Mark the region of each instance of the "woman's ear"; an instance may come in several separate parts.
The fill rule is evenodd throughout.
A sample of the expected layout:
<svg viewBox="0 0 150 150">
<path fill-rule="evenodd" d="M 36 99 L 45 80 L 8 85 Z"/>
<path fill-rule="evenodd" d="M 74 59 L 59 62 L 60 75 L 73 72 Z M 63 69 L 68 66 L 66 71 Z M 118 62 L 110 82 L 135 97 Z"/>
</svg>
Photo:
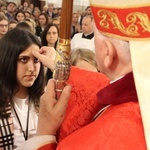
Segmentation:
<svg viewBox="0 0 150 150">
<path fill-rule="evenodd" d="M 115 58 L 116 54 L 116 50 L 113 44 L 110 40 L 105 40 L 106 50 L 105 48 L 105 53 L 104 64 L 106 68 L 110 68 L 112 66 L 114 58 Z"/>
</svg>

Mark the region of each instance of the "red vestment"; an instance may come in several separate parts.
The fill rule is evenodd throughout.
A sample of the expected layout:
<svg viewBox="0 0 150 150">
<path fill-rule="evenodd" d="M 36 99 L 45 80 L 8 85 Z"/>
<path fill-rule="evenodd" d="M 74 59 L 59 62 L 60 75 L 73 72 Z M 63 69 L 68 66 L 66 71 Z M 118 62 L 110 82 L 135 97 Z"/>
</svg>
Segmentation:
<svg viewBox="0 0 150 150">
<path fill-rule="evenodd" d="M 65 119 L 64 120 L 60 129 L 60 131 L 58 136 L 59 141 L 61 140 L 75 131 L 86 125 L 91 122 L 92 119 L 96 113 L 103 105 L 99 105 L 98 100 L 96 95 L 99 90 L 100 90 L 110 83 L 110 81 L 105 75 L 101 73 L 93 72 L 73 67 L 71 70 L 70 77 L 68 83 L 72 85 L 72 89 L 71 94 L 69 101 Z"/>
<path fill-rule="evenodd" d="M 101 113 L 96 120 L 84 127 L 74 132 L 59 142 L 58 147 L 57 145 L 57 150 L 146 150 L 146 145 L 145 141 L 143 128 L 137 96 L 136 92 L 132 73 L 129 73 L 121 79 L 109 85 L 103 89 L 97 94 L 99 101 L 100 105 L 111 105 Z M 40 150 L 44 150 L 44 148 L 40 148 Z"/>
</svg>

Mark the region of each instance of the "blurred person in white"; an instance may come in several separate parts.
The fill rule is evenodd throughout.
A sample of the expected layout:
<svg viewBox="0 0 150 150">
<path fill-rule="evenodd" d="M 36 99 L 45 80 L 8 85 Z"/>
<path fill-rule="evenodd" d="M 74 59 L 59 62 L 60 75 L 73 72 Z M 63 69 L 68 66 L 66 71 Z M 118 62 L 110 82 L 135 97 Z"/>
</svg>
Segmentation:
<svg viewBox="0 0 150 150">
<path fill-rule="evenodd" d="M 92 24 L 93 17 L 91 15 L 87 15 L 83 18 L 82 23 L 82 29 L 81 27 L 82 33 L 76 33 L 73 37 L 71 41 L 71 50 L 82 49 L 82 48 L 84 49 L 88 49 L 94 52 L 95 52 L 94 38 L 94 34 Z"/>
<path fill-rule="evenodd" d="M 7 17 L 5 15 L 1 14 L 0 15 L 0 39 L 5 35 L 8 30 L 8 26 L 9 22 Z"/>
</svg>

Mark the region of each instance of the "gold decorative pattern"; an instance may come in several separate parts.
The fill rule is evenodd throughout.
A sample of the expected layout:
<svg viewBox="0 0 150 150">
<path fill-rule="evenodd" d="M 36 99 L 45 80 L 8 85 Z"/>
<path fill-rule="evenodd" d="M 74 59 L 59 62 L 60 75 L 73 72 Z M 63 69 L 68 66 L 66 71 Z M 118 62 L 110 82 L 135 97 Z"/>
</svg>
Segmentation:
<svg viewBox="0 0 150 150">
<path fill-rule="evenodd" d="M 127 21 L 130 22 L 134 25 L 136 24 L 140 24 L 143 28 L 144 29 L 143 32 L 150 32 L 150 22 L 149 18 L 147 14 L 138 12 L 136 12 L 129 14 L 127 17 Z M 138 21 L 139 18 L 140 21 Z"/>
<path fill-rule="evenodd" d="M 61 81 L 61 82 L 67 80 L 69 77 L 69 73 L 71 64 L 70 59 L 71 61 L 70 54 L 70 39 L 60 39 L 59 37 L 58 42 L 56 49 L 56 53 L 57 51 L 55 61 L 55 66 L 53 74 L 53 78 L 56 80 Z"/>
<path fill-rule="evenodd" d="M 126 25 L 127 27 L 120 21 L 118 16 L 114 12 L 106 10 L 99 10 L 97 14 L 100 19 L 101 19 L 99 23 L 101 27 L 105 28 L 106 29 L 110 29 L 110 26 L 113 26 L 112 30 L 113 29 L 117 29 L 121 32 L 126 35 L 135 36 L 139 36 L 141 31 L 138 29 L 141 28 L 143 29 L 142 32 L 150 32 L 150 21 L 148 15 L 144 13 L 138 12 L 133 12 L 127 15 L 126 18 Z"/>
<path fill-rule="evenodd" d="M 56 46 L 56 51 L 55 66 L 53 74 L 53 77 L 56 81 L 56 89 L 55 89 L 57 93 L 56 96 L 57 94 L 56 98 L 58 99 L 64 87 L 66 79 L 67 80 L 68 80 L 70 72 L 71 65 L 70 50 L 70 39 L 60 39 L 59 37 L 57 47 Z"/>
</svg>

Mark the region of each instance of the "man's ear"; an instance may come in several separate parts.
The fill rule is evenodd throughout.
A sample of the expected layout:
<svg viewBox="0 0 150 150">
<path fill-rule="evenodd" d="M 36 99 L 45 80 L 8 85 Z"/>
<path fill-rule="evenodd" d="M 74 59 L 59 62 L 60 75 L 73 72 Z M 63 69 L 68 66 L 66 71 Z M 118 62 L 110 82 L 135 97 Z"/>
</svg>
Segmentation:
<svg viewBox="0 0 150 150">
<path fill-rule="evenodd" d="M 113 44 L 110 40 L 105 40 L 106 47 L 105 52 L 104 64 L 106 68 L 110 68 L 112 66 L 114 58 L 115 58 L 116 54 L 116 50 Z"/>
</svg>

